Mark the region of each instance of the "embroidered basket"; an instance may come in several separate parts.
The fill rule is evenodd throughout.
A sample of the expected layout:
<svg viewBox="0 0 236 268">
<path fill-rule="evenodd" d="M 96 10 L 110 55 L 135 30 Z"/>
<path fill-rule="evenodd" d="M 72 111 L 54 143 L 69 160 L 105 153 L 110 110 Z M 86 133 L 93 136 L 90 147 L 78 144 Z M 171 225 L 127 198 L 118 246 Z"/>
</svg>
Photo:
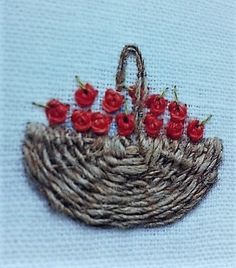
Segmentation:
<svg viewBox="0 0 236 268">
<path fill-rule="evenodd" d="M 99 226 L 132 227 L 141 225 L 147 227 L 159 226 L 171 223 L 183 216 L 199 202 L 216 181 L 218 168 L 222 155 L 222 142 L 217 138 L 206 138 L 197 143 L 193 143 L 188 138 L 183 138 L 177 141 L 169 139 L 164 135 L 154 139 L 147 136 L 143 130 L 143 122 L 144 108 L 142 104 L 147 92 L 145 85 L 145 75 L 144 62 L 140 52 L 136 46 L 126 45 L 122 51 L 119 62 L 116 79 L 117 91 L 123 90 L 127 58 L 132 54 L 135 58 L 138 71 L 136 85 L 136 101 L 133 107 L 136 123 L 135 137 L 129 138 L 121 137 L 117 135 L 113 137 L 84 135 L 63 127 L 52 127 L 37 123 L 28 123 L 23 145 L 24 161 L 27 172 L 54 208 L 74 218 L 89 224 Z"/>
</svg>

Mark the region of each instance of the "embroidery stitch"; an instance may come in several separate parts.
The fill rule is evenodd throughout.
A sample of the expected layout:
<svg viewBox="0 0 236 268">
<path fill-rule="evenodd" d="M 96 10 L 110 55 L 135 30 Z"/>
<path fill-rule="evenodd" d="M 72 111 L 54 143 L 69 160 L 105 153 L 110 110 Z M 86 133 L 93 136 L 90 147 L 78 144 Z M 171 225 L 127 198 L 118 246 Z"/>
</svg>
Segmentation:
<svg viewBox="0 0 236 268">
<path fill-rule="evenodd" d="M 49 127 L 39 123 L 32 123 L 28 124 L 23 145 L 24 160 L 26 171 L 45 195 L 54 208 L 76 219 L 82 220 L 88 224 L 103 226 L 130 227 L 142 225 L 147 227 L 159 226 L 173 222 L 183 216 L 199 202 L 215 182 L 217 178 L 218 169 L 222 156 L 222 142 L 217 138 L 203 138 L 205 124 L 211 116 L 201 122 L 196 119 L 190 121 L 187 126 L 187 135 L 183 134 L 185 121 L 187 113 L 187 107 L 179 102 L 174 88 L 175 100 L 169 103 L 164 97 L 164 93 L 149 95 L 145 83 L 146 76 L 142 54 L 135 45 L 127 45 L 122 50 L 117 71 L 116 82 L 117 91 L 108 89 L 104 97 L 103 108 L 108 113 L 79 110 L 73 111 L 71 119 L 74 130 L 57 125 L 65 122 L 69 106 L 56 100 L 51 100 L 44 107 L 49 123 Z M 88 109 L 94 101 L 98 93 L 96 89 L 88 83 L 84 84 L 77 78 L 79 86 L 75 94 L 77 104 Z M 118 111 L 125 100 L 122 94 L 123 90 L 127 90 L 132 99 L 133 111 L 116 114 L 115 118 L 118 128 L 118 134 L 113 137 L 107 136 L 110 124 L 113 118 L 110 114 Z M 138 71 L 136 84 L 130 87 L 124 86 L 126 64 L 129 55 L 134 55 Z M 161 116 L 168 107 L 170 119 L 166 127 L 166 134 L 161 136 L 160 132 L 163 127 L 163 121 Z M 99 136 L 82 134 L 91 130 Z M 130 135 L 134 135 L 134 139 L 130 139 Z M 144 112 L 147 107 L 148 113 Z"/>
</svg>

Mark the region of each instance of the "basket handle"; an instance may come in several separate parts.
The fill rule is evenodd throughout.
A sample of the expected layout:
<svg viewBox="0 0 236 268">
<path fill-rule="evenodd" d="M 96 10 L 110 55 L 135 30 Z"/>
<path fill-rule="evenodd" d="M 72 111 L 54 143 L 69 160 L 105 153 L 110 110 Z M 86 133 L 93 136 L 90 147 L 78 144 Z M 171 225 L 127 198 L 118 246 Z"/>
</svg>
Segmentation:
<svg viewBox="0 0 236 268">
<path fill-rule="evenodd" d="M 128 57 L 133 56 L 135 57 L 137 70 L 137 79 L 135 83 L 136 92 L 135 93 L 136 100 L 134 104 L 133 110 L 134 110 L 135 117 L 137 124 L 136 131 L 139 135 L 142 129 L 142 121 L 144 105 L 144 99 L 146 98 L 147 92 L 147 87 L 145 87 L 145 81 L 146 75 L 144 61 L 142 57 L 142 55 L 140 51 L 136 45 L 126 45 L 121 52 L 117 70 L 116 79 L 116 87 L 117 91 L 122 91 L 123 89 L 127 89 L 127 88 L 124 84 L 125 80 L 127 61 Z"/>
</svg>

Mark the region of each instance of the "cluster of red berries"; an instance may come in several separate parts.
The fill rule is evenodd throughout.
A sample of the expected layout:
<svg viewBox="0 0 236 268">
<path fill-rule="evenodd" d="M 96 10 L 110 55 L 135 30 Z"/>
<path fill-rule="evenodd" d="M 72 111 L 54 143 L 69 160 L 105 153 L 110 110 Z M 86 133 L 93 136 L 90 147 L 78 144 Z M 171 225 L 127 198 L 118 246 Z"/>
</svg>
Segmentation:
<svg viewBox="0 0 236 268">
<path fill-rule="evenodd" d="M 107 113 L 97 112 L 92 112 L 90 108 L 98 94 L 98 90 L 88 83 L 84 84 L 77 78 L 79 85 L 75 93 L 75 102 L 83 109 L 77 109 L 72 112 L 71 120 L 74 129 L 78 132 L 84 133 L 90 130 L 99 135 L 107 134 L 113 118 L 111 114 L 120 110 L 125 100 L 124 96 L 112 89 L 107 89 L 102 104 L 102 108 Z M 163 126 L 163 119 L 159 117 L 162 116 L 168 107 L 170 119 L 166 127 L 166 135 L 170 138 L 176 140 L 180 139 L 182 137 L 184 130 L 184 125 L 187 115 L 187 106 L 178 101 L 176 91 L 174 91 L 175 95 L 175 100 L 170 102 L 164 98 L 164 94 L 157 94 L 149 95 L 145 101 L 145 105 L 149 110 L 143 121 L 147 135 L 154 138 L 158 137 Z M 50 125 L 56 125 L 64 123 L 66 120 L 70 105 L 62 103 L 56 99 L 52 99 L 46 104 L 45 109 L 46 115 Z M 114 115 L 117 126 L 118 135 L 128 137 L 135 131 L 135 119 L 134 114 L 125 112 Z M 206 121 L 193 120 L 189 121 L 187 128 L 187 135 L 194 143 L 202 139 L 204 130 L 204 126 L 209 117 Z M 136 101 L 135 91 L 135 87 L 129 87 L 129 94 L 133 103 Z"/>
<path fill-rule="evenodd" d="M 170 119 L 166 126 L 166 135 L 173 140 L 177 140 L 181 138 L 184 132 L 184 126 L 187 116 L 187 105 L 179 102 L 176 91 L 176 87 L 174 87 L 175 100 L 169 102 L 164 96 L 165 90 L 161 95 L 155 94 L 149 96 L 146 101 L 146 106 L 149 110 L 144 120 L 146 133 L 152 137 L 156 137 L 159 135 L 160 131 L 163 126 L 163 118 L 157 118 L 165 113 L 166 108 L 168 108 Z M 211 117 L 210 115 L 208 118 L 201 122 L 197 119 L 189 120 L 187 127 L 187 135 L 191 141 L 196 142 L 200 141 L 203 137 L 205 124 Z"/>
</svg>

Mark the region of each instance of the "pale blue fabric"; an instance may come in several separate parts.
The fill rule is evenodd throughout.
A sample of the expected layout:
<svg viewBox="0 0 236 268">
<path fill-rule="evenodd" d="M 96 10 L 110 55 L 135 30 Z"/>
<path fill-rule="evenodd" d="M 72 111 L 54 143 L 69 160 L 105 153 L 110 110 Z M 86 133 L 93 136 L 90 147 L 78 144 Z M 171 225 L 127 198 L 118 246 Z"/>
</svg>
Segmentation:
<svg viewBox="0 0 236 268">
<path fill-rule="evenodd" d="M 0 244 L 1 250 L 0 267 L 8 268 L 81 267 L 123 267 L 236 267 L 235 258 L 235 157 L 236 135 L 235 102 L 236 98 L 234 57 L 235 53 L 235 35 L 234 26 L 235 7 L 233 0 L 225 1 L 215 0 L 211 1 L 199 0 L 194 1 L 116 0 L 71 1 L 49 0 L 34 1 L 30 0 L 5 0 L 1 10 L 3 30 L 1 38 L 2 72 L 0 100 L 0 118 L 1 122 L 0 137 L 1 152 L 0 159 L 1 190 L 0 195 Z M 224 162 L 220 169 L 219 182 L 197 208 L 176 224 L 158 229 L 145 229 L 141 228 L 132 230 L 98 229 L 79 224 L 50 210 L 46 202 L 29 184 L 24 172 L 21 161 L 21 146 L 26 122 L 32 121 L 46 122 L 43 111 L 31 106 L 32 100 L 43 103 L 53 97 L 72 103 L 75 86 L 73 76 L 78 73 L 83 80 L 91 82 L 101 90 L 108 86 L 114 87 L 114 79 L 119 53 L 125 43 L 135 43 L 140 46 L 145 59 L 150 87 L 157 89 L 163 86 L 177 84 L 181 100 L 190 104 L 190 114 L 202 118 L 211 113 L 215 115 L 207 127 L 206 135 L 222 137 L 224 145 Z"/>
</svg>

